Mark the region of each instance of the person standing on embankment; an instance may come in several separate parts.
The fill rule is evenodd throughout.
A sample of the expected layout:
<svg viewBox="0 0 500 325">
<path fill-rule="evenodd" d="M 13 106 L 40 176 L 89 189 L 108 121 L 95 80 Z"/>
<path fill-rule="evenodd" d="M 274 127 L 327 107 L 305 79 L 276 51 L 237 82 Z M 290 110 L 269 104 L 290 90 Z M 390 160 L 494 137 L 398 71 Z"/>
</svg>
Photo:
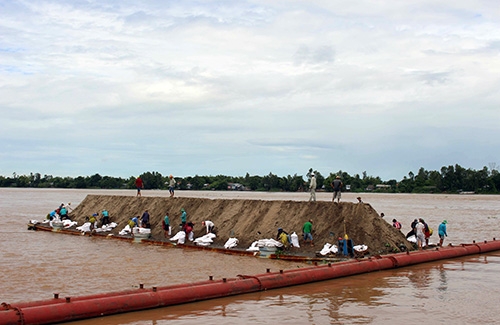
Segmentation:
<svg viewBox="0 0 500 325">
<path fill-rule="evenodd" d="M 341 195 L 341 191 L 343 184 L 340 178 L 340 176 L 336 176 L 335 180 L 331 183 L 334 193 L 333 192 L 333 197 L 332 202 L 335 202 L 336 197 L 337 198 L 337 202 L 340 203 Z"/>
<path fill-rule="evenodd" d="M 170 197 L 174 197 L 174 193 L 176 182 L 173 176 L 174 175 L 169 175 L 169 189 Z"/>
<path fill-rule="evenodd" d="M 135 181 L 136 189 L 137 187 L 137 192 L 136 196 L 138 197 L 142 196 L 141 194 L 141 190 L 144 186 L 143 182 L 140 176 L 138 176 Z"/>
<path fill-rule="evenodd" d="M 310 192 L 310 196 L 309 201 L 316 201 L 316 190 L 317 184 L 315 176 L 315 174 L 311 174 L 310 187 L 309 185 Z"/>
</svg>

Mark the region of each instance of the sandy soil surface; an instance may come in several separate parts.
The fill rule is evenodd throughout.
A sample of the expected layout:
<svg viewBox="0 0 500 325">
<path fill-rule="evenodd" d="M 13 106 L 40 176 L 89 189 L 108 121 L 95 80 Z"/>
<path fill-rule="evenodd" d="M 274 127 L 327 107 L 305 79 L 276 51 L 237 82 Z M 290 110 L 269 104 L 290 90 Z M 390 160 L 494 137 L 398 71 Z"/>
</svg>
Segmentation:
<svg viewBox="0 0 500 325">
<path fill-rule="evenodd" d="M 380 217 L 370 204 L 364 203 L 341 202 L 340 204 L 329 201 L 306 202 L 308 201 L 281 200 L 279 195 L 269 195 L 262 199 L 254 195 L 241 193 L 237 198 L 177 197 L 173 198 L 148 196 L 139 197 L 106 195 L 88 195 L 72 212 L 71 217 L 81 225 L 87 217 L 106 208 L 109 212 L 112 221 L 119 223 L 113 234 L 123 229 L 131 217 L 141 215 L 147 209 L 151 216 L 152 237 L 157 240 L 166 240 L 162 228 L 162 218 L 168 213 L 174 234 L 179 230 L 181 208 L 185 209 L 188 215 L 188 221 L 195 223 L 195 238 L 205 234 L 205 229 L 201 223 L 205 220 L 213 220 L 217 229 L 217 237 L 212 245 L 222 247 L 229 237 L 235 237 L 239 239 L 238 249 L 247 249 L 253 241 L 266 238 L 275 238 L 279 226 L 289 233 L 296 232 L 302 240 L 302 225 L 311 218 L 313 225 L 314 248 L 301 242 L 301 247 L 288 250 L 286 254 L 295 254 L 313 256 L 327 243 L 336 244 L 338 237 L 343 237 L 346 233 L 355 245 L 367 245 L 370 255 L 384 254 L 399 251 L 402 245 L 407 249 L 414 249 L 402 233 Z"/>
</svg>

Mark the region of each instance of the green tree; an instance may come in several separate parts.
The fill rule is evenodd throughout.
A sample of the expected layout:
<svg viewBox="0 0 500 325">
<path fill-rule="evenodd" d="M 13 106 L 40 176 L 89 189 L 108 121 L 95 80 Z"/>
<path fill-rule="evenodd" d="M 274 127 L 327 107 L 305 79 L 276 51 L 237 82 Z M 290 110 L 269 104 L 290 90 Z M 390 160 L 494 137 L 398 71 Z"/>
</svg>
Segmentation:
<svg viewBox="0 0 500 325">
<path fill-rule="evenodd" d="M 140 176 L 143 181 L 144 185 L 144 189 L 161 189 L 163 185 L 163 178 L 160 172 L 147 172 L 140 175 Z"/>
<path fill-rule="evenodd" d="M 87 179 L 87 187 L 94 188 L 100 188 L 100 183 L 102 179 L 102 176 L 98 174 L 93 174 L 95 175 L 89 176 L 91 177 Z"/>
<path fill-rule="evenodd" d="M 78 176 L 78 177 L 74 179 L 74 187 L 77 188 L 81 188 L 79 189 L 85 188 L 87 187 L 87 183 L 84 177 L 80 176 Z"/>
</svg>

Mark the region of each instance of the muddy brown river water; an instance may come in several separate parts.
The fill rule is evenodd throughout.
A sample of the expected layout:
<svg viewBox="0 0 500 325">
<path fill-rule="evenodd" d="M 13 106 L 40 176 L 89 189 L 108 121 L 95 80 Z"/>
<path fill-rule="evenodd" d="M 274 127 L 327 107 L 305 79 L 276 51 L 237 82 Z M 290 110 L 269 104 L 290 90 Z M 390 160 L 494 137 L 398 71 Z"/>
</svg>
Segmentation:
<svg viewBox="0 0 500 325">
<path fill-rule="evenodd" d="M 457 323 L 500 324 L 496 303 L 500 297 L 500 252 L 490 253 L 430 263 L 298 286 L 194 303 L 75 322 L 81 324 L 266 324 L 274 323 L 301 324 L 396 324 L 420 322 L 428 324 Z M 9 303 L 47 299 L 58 293 L 63 297 L 125 290 L 136 287 L 141 283 L 146 287 L 201 281 L 211 276 L 215 278 L 233 278 L 240 274 L 262 274 L 268 268 L 274 271 L 306 266 L 299 263 L 176 249 L 87 237 L 58 235 L 50 233 L 28 231 L 26 225 L 29 219 L 41 219 L 62 202 L 70 202 L 75 208 L 87 194 L 135 195 L 135 191 L 32 189 L 12 189 L 0 188 L 0 301 Z M 375 194 L 362 193 L 363 201 L 370 203 L 379 213 L 384 212 L 389 223 L 394 217 L 403 223 L 403 232 L 407 232 L 412 219 L 422 217 L 435 229 L 443 219 L 448 219 L 448 236 L 446 243 L 456 244 L 500 238 L 500 196 Z M 308 200 L 308 193 L 280 193 L 175 191 L 177 196 L 220 198 L 244 198 L 270 200 Z M 169 196 L 166 191 L 144 191 L 143 196 Z M 343 193 L 343 200 L 353 202 L 358 194 Z M 331 193 L 317 193 L 318 200 L 331 200 Z M 430 241 L 438 241 L 435 234 Z"/>
</svg>

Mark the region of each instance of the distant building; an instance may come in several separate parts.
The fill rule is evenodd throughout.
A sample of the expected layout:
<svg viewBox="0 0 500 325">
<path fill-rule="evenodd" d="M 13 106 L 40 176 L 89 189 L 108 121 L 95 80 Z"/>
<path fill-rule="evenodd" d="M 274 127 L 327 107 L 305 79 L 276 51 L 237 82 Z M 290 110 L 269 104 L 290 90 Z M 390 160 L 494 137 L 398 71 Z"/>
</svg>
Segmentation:
<svg viewBox="0 0 500 325">
<path fill-rule="evenodd" d="M 245 189 L 244 185 L 243 185 L 239 183 L 228 183 L 227 189 L 230 190 L 241 190 L 239 191 L 245 190 Z"/>
</svg>

